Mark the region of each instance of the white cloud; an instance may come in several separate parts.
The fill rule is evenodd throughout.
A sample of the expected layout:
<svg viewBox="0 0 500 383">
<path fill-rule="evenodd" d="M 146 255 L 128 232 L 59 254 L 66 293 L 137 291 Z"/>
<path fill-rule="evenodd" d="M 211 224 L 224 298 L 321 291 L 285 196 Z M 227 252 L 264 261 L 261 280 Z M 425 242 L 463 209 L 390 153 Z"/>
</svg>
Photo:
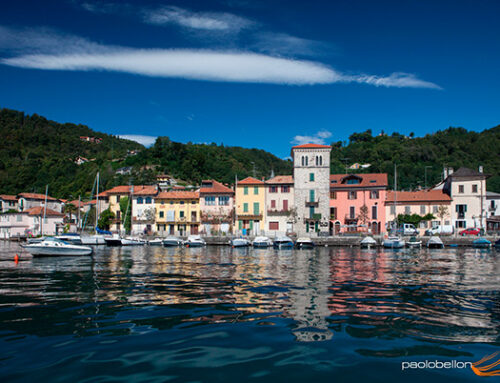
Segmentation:
<svg viewBox="0 0 500 383">
<path fill-rule="evenodd" d="M 334 52 L 336 53 L 336 49 L 330 44 L 323 42 L 296 37 L 285 33 L 262 32 L 254 35 L 256 42 L 251 47 L 261 52 L 268 53 L 274 55 L 286 55 L 291 56 L 295 55 L 310 56 L 316 56 Z"/>
<path fill-rule="evenodd" d="M 202 30 L 217 31 L 238 31 L 254 24 L 253 22 L 245 18 L 229 13 L 203 12 L 195 12 L 175 6 L 168 6 L 157 9 L 144 11 L 144 21 L 148 23 L 160 25 L 171 24 L 175 24 L 187 28 Z"/>
<path fill-rule="evenodd" d="M 80 37 L 60 34 L 50 30 L 37 29 L 14 30 L 0 26 L 0 50 L 12 56 L 0 59 L 1 64 L 24 68 L 49 70 L 90 71 L 114 71 L 147 76 L 229 82 L 262 83 L 302 85 L 307 84 L 324 84 L 357 82 L 376 86 L 395 87 L 429 88 L 440 89 L 439 85 L 419 79 L 414 74 L 394 73 L 388 76 L 366 75 L 368 74 L 348 75 L 318 62 L 285 58 L 245 51 L 226 51 L 194 49 L 143 49 L 101 45 Z"/>
<path fill-rule="evenodd" d="M 119 138 L 125 139 L 137 142 L 147 147 L 152 146 L 155 142 L 157 137 L 156 136 L 136 135 L 118 135 Z"/>
<path fill-rule="evenodd" d="M 315 134 L 311 136 L 308 136 L 296 135 L 291 142 L 294 145 L 300 145 L 310 143 L 324 145 L 326 145 L 326 139 L 332 136 L 331 132 L 327 131 L 320 131 Z"/>
</svg>

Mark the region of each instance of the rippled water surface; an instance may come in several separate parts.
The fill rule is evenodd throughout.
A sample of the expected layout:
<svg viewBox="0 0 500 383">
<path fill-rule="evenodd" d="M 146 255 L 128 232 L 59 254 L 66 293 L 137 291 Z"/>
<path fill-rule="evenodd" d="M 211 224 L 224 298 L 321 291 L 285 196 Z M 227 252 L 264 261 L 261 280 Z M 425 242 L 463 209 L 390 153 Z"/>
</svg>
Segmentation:
<svg viewBox="0 0 500 383">
<path fill-rule="evenodd" d="M 0 381 L 5 382 L 167 382 L 314 382 L 318 381 L 335 382 L 442 381 L 452 378 L 456 381 L 485 381 L 468 369 L 439 369 L 402 370 L 402 361 L 475 361 L 498 350 L 500 343 L 500 254 L 494 250 L 452 249 L 413 252 L 332 248 L 298 251 L 209 247 L 205 249 L 133 248 L 98 248 L 93 257 L 32 258 L 23 254 L 17 266 L 12 259 L 21 250 L 15 243 L 0 243 Z"/>
</svg>

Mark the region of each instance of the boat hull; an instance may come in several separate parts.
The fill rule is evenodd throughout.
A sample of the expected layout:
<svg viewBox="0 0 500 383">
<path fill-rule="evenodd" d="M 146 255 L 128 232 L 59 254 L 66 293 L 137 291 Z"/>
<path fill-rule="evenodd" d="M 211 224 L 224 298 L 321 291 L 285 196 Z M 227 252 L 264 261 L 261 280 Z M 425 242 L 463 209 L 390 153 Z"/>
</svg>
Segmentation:
<svg viewBox="0 0 500 383">
<path fill-rule="evenodd" d="M 312 249 L 316 246 L 312 243 L 297 243 L 296 247 L 299 249 Z"/>
<path fill-rule="evenodd" d="M 35 257 L 50 256 L 88 256 L 92 254 L 92 249 L 83 247 L 77 249 L 77 248 L 68 249 L 66 248 L 54 248 L 46 246 L 34 246 L 28 245 L 23 247 Z"/>
<path fill-rule="evenodd" d="M 254 248 L 267 248 L 273 245 L 267 242 L 253 242 L 253 244 L 252 244 Z"/>
<path fill-rule="evenodd" d="M 294 246 L 293 242 L 282 242 L 276 243 L 277 242 L 273 243 L 273 247 L 276 249 L 292 249 Z"/>
<path fill-rule="evenodd" d="M 81 239 L 81 243 L 84 245 L 106 245 L 106 242 L 103 236 L 101 235 L 94 235 L 92 236 L 82 236 Z"/>
<path fill-rule="evenodd" d="M 383 244 L 384 247 L 387 248 L 395 249 L 404 248 L 405 244 L 403 241 L 389 241 L 385 240 Z"/>
<path fill-rule="evenodd" d="M 187 242 L 186 245 L 186 247 L 204 247 L 206 244 L 205 243 L 197 242 Z"/>
<path fill-rule="evenodd" d="M 180 241 L 172 241 L 164 240 L 163 242 L 163 246 L 166 247 L 177 247 L 182 245 L 182 242 Z"/>
<path fill-rule="evenodd" d="M 247 240 L 236 239 L 231 242 L 232 247 L 246 247 L 250 246 L 250 242 Z"/>
</svg>

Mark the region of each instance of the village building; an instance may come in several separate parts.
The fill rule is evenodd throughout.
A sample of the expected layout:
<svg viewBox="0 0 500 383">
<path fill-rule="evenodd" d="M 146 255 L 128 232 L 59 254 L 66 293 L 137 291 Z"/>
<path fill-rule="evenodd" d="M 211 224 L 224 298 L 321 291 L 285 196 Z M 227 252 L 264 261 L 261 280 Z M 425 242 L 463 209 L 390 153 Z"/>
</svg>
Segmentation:
<svg viewBox="0 0 500 383">
<path fill-rule="evenodd" d="M 387 197 L 385 201 L 385 214 L 388 222 L 395 222 L 398 215 L 411 215 L 416 214 L 423 217 L 429 214 L 435 217 L 429 221 L 421 221 L 418 227 L 420 234 L 423 235 L 427 229 L 440 225 L 450 225 L 452 218 L 452 202 L 451 197 L 442 190 L 425 190 L 409 192 L 401 191 L 396 192 L 392 191 L 387 191 Z"/>
<path fill-rule="evenodd" d="M 487 212 L 487 216 L 486 221 L 487 227 L 487 231 L 492 233 L 496 233 L 500 232 L 500 194 L 492 192 L 486 191 Z"/>
<path fill-rule="evenodd" d="M 275 236 L 284 235 L 293 233 L 293 228 L 296 217 L 295 215 L 294 202 L 294 183 L 292 175 L 279 175 L 265 181 L 266 187 L 266 213 L 265 230 L 268 235 Z"/>
<path fill-rule="evenodd" d="M 45 196 L 44 194 L 30 193 L 21 193 L 17 195 L 18 203 L 18 210 L 21 212 L 34 207 L 44 206 L 47 200 L 47 208 L 59 212 L 63 212 L 63 202 L 60 200 L 50 196 Z"/>
<path fill-rule="evenodd" d="M 43 235 L 47 236 L 56 235 L 64 231 L 64 214 L 60 212 L 47 208 L 46 212 L 43 206 L 37 206 L 31 208 L 25 209 L 21 212 L 17 212 L 5 213 L 0 215 L 0 239 L 7 239 L 19 237 L 23 237 Z"/>
<path fill-rule="evenodd" d="M 0 197 L 0 213 L 4 213 L 9 211 L 12 210 L 18 210 L 18 200 L 16 196 L 15 195 L 11 195 L 1 194 Z"/>
<path fill-rule="evenodd" d="M 338 174 L 330 175 L 330 235 L 349 232 L 368 232 L 372 234 L 378 234 L 385 230 L 386 215 L 384 203 L 386 199 L 386 190 L 388 185 L 387 174 L 383 173 L 372 173 L 368 174 Z"/>
<path fill-rule="evenodd" d="M 228 234 L 232 232 L 232 225 L 234 217 L 234 190 L 214 180 L 203 180 L 199 190 L 200 198 L 201 226 L 201 233 L 207 235 L 213 235 Z"/>
<path fill-rule="evenodd" d="M 236 191 L 236 219 L 237 223 L 236 234 L 251 235 L 260 235 L 264 230 L 264 223 L 266 219 L 265 207 L 265 202 L 266 194 L 265 189 L 266 187 L 265 182 L 252 177 L 249 177 L 237 182 Z"/>
<path fill-rule="evenodd" d="M 298 236 L 315 236 L 320 235 L 327 236 L 329 232 L 329 218 L 330 174 L 330 158 L 331 146 L 327 145 L 311 144 L 305 144 L 292 147 L 292 156 L 294 167 L 294 201 L 296 209 L 297 219 L 297 223 L 295 223 L 295 230 Z"/>
<path fill-rule="evenodd" d="M 132 186 L 132 221 L 131 234 L 150 234 L 154 231 L 155 217 L 155 197 L 158 193 L 158 187 L 154 185 L 148 186 Z"/>
<path fill-rule="evenodd" d="M 110 231 L 120 233 L 123 228 L 122 225 L 122 214 L 120 208 L 120 203 L 121 199 L 126 197 L 130 197 L 131 186 L 125 185 L 121 185 L 112 188 L 103 192 L 108 198 L 108 206 L 110 211 L 114 213 L 115 218 L 111 220 Z M 100 209 L 98 214 L 101 214 L 104 209 Z M 130 205 L 128 208 L 131 209 Z"/>
<path fill-rule="evenodd" d="M 155 198 L 156 222 L 156 230 L 158 234 L 162 236 L 173 235 L 185 236 L 199 233 L 200 217 L 200 212 L 199 193 L 190 191 L 172 191 L 168 192 L 160 192 Z"/>
</svg>

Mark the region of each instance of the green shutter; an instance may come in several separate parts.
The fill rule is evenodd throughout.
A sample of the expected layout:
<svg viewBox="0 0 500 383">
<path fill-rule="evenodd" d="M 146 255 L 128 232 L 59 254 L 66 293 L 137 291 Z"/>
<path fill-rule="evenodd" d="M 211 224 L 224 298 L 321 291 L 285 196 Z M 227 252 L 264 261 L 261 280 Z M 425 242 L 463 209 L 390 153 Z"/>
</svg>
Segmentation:
<svg viewBox="0 0 500 383">
<path fill-rule="evenodd" d="M 304 223 L 306 224 L 306 231 L 308 234 L 309 230 L 309 223 L 308 222 Z"/>
<path fill-rule="evenodd" d="M 242 226 L 242 221 L 241 220 L 237 221 L 239 222 L 239 228 L 241 231 L 243 224 Z"/>
<path fill-rule="evenodd" d="M 248 212 L 248 203 L 244 203 L 243 206 L 243 212 L 246 213 Z"/>
<path fill-rule="evenodd" d="M 260 203 L 256 202 L 254 204 L 254 215 L 258 215 L 259 213 L 259 204 Z"/>
<path fill-rule="evenodd" d="M 253 220 L 251 220 L 249 221 L 250 225 L 250 230 L 253 230 Z"/>
<path fill-rule="evenodd" d="M 315 192 L 314 190 L 310 190 L 310 202 L 314 202 L 315 198 Z"/>
<path fill-rule="evenodd" d="M 248 186 L 244 186 L 244 195 L 248 195 Z"/>
<path fill-rule="evenodd" d="M 258 187 L 256 186 L 254 186 L 254 195 L 258 195 L 259 193 Z"/>
<path fill-rule="evenodd" d="M 315 180 L 314 173 L 310 173 L 310 181 L 314 181 Z"/>
</svg>

